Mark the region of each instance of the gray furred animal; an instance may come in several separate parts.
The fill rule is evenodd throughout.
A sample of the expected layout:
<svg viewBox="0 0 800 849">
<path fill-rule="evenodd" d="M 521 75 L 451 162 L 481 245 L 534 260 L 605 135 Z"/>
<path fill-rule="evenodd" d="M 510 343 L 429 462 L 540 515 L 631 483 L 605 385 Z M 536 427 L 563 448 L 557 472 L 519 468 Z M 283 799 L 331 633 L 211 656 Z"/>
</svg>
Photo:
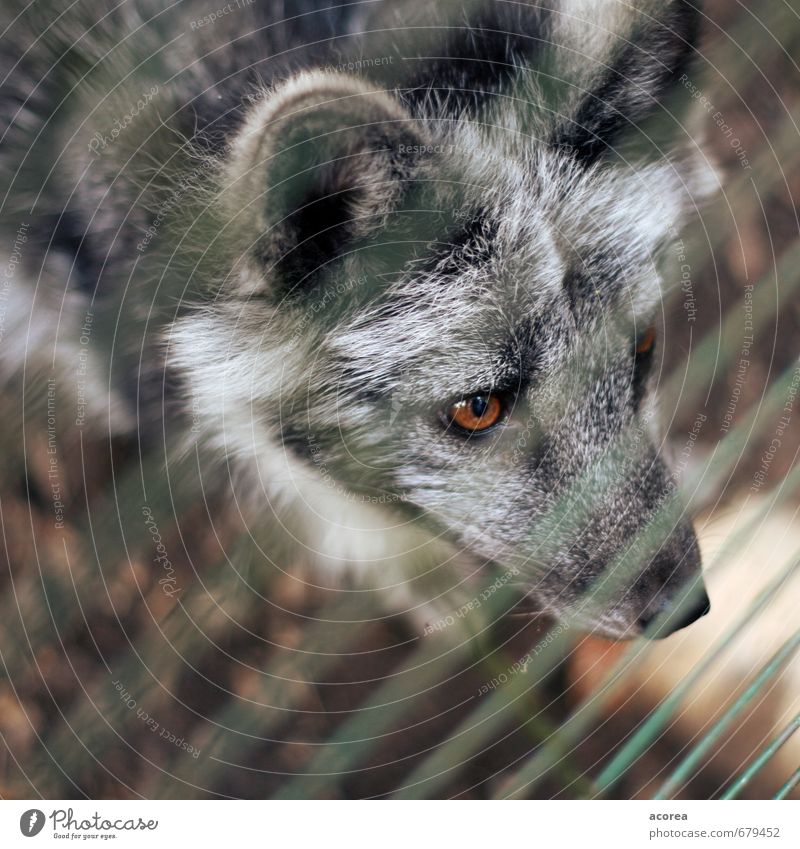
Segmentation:
<svg viewBox="0 0 800 849">
<path fill-rule="evenodd" d="M 142 443 L 196 446 L 241 497 L 256 522 L 269 513 L 295 553 L 339 574 L 348 567 L 374 586 L 405 588 L 414 607 L 414 576 L 447 562 L 465 579 L 496 569 L 539 609 L 611 637 L 633 636 L 671 609 L 663 633 L 693 621 L 707 609 L 695 537 L 661 453 L 652 388 L 661 360 L 668 247 L 716 182 L 695 138 L 687 75 L 696 49 L 699 13 L 694 2 L 571 0 L 538 2 L 385 0 L 328 6 L 328 0 L 233 0 L 219 10 L 194 0 L 164 6 L 148 0 L 86 0 L 70 5 L 5 3 L 0 99 L 4 193 L 0 242 L 6 248 L 2 372 L 8 387 L 24 394 L 27 417 L 41 415 L 49 385 L 84 435 L 137 433 Z"/>
</svg>

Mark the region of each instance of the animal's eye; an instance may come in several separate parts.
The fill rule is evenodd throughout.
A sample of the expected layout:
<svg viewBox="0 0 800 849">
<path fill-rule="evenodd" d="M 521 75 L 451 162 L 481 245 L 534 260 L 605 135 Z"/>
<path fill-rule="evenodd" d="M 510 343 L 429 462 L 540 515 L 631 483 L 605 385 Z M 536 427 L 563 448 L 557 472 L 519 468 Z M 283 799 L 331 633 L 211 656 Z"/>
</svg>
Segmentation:
<svg viewBox="0 0 800 849">
<path fill-rule="evenodd" d="M 656 339 L 656 329 L 654 325 L 651 325 L 636 339 L 635 352 L 637 356 L 643 356 L 649 354 L 653 349 Z"/>
<path fill-rule="evenodd" d="M 650 325 L 637 337 L 634 348 L 634 366 L 632 378 L 633 396 L 634 405 L 638 408 L 644 395 L 648 376 L 652 366 L 653 356 L 652 356 L 656 340 L 656 326 Z"/>
<path fill-rule="evenodd" d="M 476 434 L 483 433 L 491 429 L 501 421 L 506 411 L 506 406 L 500 396 L 494 393 L 488 392 L 469 396 L 449 407 L 445 412 L 446 423 L 467 434 Z"/>
</svg>

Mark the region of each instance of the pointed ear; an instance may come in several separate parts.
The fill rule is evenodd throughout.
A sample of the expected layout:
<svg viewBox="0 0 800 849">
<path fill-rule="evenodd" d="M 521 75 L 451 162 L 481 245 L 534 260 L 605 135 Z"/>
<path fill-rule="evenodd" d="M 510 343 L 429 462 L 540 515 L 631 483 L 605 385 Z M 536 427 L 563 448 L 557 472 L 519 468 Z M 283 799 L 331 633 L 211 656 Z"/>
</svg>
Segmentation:
<svg viewBox="0 0 800 849">
<path fill-rule="evenodd" d="M 663 108 L 672 106 L 668 103 L 669 94 L 677 89 L 681 76 L 690 68 L 699 29 L 699 11 L 695 4 L 700 1 L 670 0 L 651 14 L 641 10 L 628 38 L 619 38 L 619 45 L 598 77 L 596 85 L 579 99 L 572 115 L 557 126 L 553 136 L 553 143 L 560 148 L 569 150 L 583 163 L 592 164 L 604 154 L 623 143 L 636 127 L 651 119 L 645 132 L 655 140 L 658 131 L 656 123 L 675 125 Z"/>
<path fill-rule="evenodd" d="M 268 96 L 251 115 L 231 155 L 230 192 L 241 210 L 243 199 L 254 212 L 259 232 L 254 248 L 264 276 L 284 292 L 310 284 L 321 269 L 329 267 L 377 232 L 403 200 L 418 169 L 422 139 L 418 122 L 389 95 L 353 78 L 331 73 L 313 72 L 299 75 Z"/>
</svg>

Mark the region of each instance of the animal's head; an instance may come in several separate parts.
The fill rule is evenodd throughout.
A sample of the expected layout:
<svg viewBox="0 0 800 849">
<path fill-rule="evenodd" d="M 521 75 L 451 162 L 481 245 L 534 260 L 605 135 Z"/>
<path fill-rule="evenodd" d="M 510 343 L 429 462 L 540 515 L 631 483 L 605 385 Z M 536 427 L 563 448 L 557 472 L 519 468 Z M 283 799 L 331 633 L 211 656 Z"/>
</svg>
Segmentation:
<svg viewBox="0 0 800 849">
<path fill-rule="evenodd" d="M 634 635 L 700 577 L 700 557 L 691 524 L 680 509 L 660 447 L 651 387 L 660 370 L 663 315 L 659 259 L 709 179 L 690 140 L 647 156 L 666 124 L 676 124 L 668 103 L 691 49 L 694 22 L 673 6 L 658 20 L 641 15 L 587 77 L 578 69 L 560 95 L 522 67 L 476 109 L 456 97 L 404 97 L 340 74 L 316 72 L 299 75 L 258 99 L 226 158 L 213 214 L 219 225 L 205 247 L 224 266 L 225 280 L 211 303 L 176 325 L 171 334 L 173 360 L 188 375 L 213 438 L 229 452 L 247 456 L 277 449 L 334 480 L 344 496 L 388 502 L 460 546 L 511 569 L 516 583 L 545 609 L 613 636 Z M 551 21 L 551 65 L 569 49 Z M 707 599 L 703 598 L 681 617 L 685 623 L 700 615 Z"/>
</svg>

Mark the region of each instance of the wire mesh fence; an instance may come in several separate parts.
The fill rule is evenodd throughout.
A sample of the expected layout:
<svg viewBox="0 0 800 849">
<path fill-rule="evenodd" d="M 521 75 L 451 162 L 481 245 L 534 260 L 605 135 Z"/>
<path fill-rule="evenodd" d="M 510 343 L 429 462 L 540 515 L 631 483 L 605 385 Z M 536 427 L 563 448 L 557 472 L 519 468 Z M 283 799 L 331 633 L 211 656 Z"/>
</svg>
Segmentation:
<svg viewBox="0 0 800 849">
<path fill-rule="evenodd" d="M 122 298 L 110 323 L 92 297 L 72 349 L 56 337 L 70 292 L 52 306 L 50 328 L 12 331 L 11 313 L 34 312 L 7 271 L 0 326 L 3 347 L 23 349 L 26 371 L 3 390 L 0 496 L 4 559 L 0 600 L 0 794 L 4 797 L 89 798 L 800 798 L 800 732 L 798 453 L 800 446 L 798 138 L 800 20 L 796 3 L 780 1 L 765 8 L 708 0 L 692 72 L 677 80 L 678 95 L 699 105 L 698 132 L 721 185 L 684 230 L 671 232 L 659 314 L 654 388 L 666 434 L 659 444 L 679 487 L 655 505 L 647 523 L 616 543 L 602 575 L 585 583 L 580 601 L 558 616 L 536 609 L 535 593 L 520 591 L 519 566 L 483 558 L 465 571 L 438 529 L 417 535 L 415 505 L 389 523 L 406 528 L 405 545 L 419 554 L 416 574 L 399 573 L 391 553 L 375 549 L 379 580 L 363 581 L 364 561 L 342 579 L 325 570 L 325 558 L 356 530 L 362 514 L 337 514 L 311 545 L 305 519 L 259 491 L 243 504 L 235 458 L 185 437 L 195 422 L 169 407 L 169 391 L 186 398 L 187 386 L 149 385 L 141 350 L 125 350 L 119 325 L 145 326 L 201 298 L 195 276 L 221 277 L 204 151 L 170 178 L 172 195 L 150 197 L 142 218 L 116 232 L 105 261 L 117 251 L 136 256 L 130 273 L 155 282 L 151 301 Z M 144 195 L 167 161 L 185 156 L 184 137 L 151 162 L 147 141 L 162 126 L 178 135 L 167 112 L 143 129 L 126 96 L 152 74 L 168 90 L 166 51 L 177 50 L 182 69 L 195 62 L 152 11 L 140 68 L 81 47 L 81 37 L 102 24 L 97 3 L 54 13 L 73 43 L 59 58 L 81 82 L 69 94 L 92 106 L 107 62 L 117 74 L 83 130 L 55 108 L 15 173 L 4 173 L 2 229 L 10 262 L 34 242 L 43 198 L 55 194 L 59 219 L 72 211 L 62 183 L 54 189 L 44 150 L 77 133 L 93 152 L 115 145 L 120 176 L 141 150 L 131 182 Z M 609 640 L 595 624 L 687 516 L 695 517 L 711 613 L 665 640 Z M 595 463 L 573 478 L 529 524 L 553 563 L 575 543 L 574 530 L 597 505 L 588 496 L 638 469 L 647 422 L 620 425 Z M 61 376 L 34 365 L 36 349 L 80 363 L 105 332 L 116 360 L 104 390 L 135 375 L 136 422 L 116 432 L 77 425 Z M 36 46 L 4 12 L 3 40 L 23 43 L 0 66 L 8 88 L 3 128 L 10 139 L 36 92 L 15 83 Z M 33 300 L 48 298 L 43 279 L 81 273 L 83 237 L 51 225 Z M 631 335 L 628 317 L 611 321 L 563 366 L 581 400 L 598 380 L 594 365 L 614 335 Z M 399 243 L 428 243 L 430 225 L 413 197 Z M 62 165 L 78 186 L 101 184 L 104 205 L 112 203 L 118 184 L 97 170 L 74 174 L 78 160 Z M 207 359 L 262 378 L 234 344 L 220 344 Z M 386 447 L 354 439 L 352 461 L 380 470 Z M 301 324 L 293 343 L 309 346 L 308 372 L 330 339 Z M 247 441 L 260 400 L 251 392 L 243 424 L 229 417 L 231 440 Z M 305 460 L 331 491 L 341 486 L 312 446 Z M 217 26 L 192 5 L 180 19 L 191 32 Z M 330 54 L 335 69 L 363 71 L 367 57 Z M 278 193 L 306 170 L 302 152 L 276 183 Z M 394 245 L 373 259 L 378 270 L 410 258 Z M 696 606 L 701 588 L 696 580 L 676 603 L 678 615 Z M 164 412 L 153 435 L 144 399 L 154 393 Z M 77 411 L 106 425 L 118 414 L 118 398 L 97 412 Z M 347 389 L 341 420 L 371 398 Z M 414 406 L 401 395 L 381 399 L 389 431 L 396 405 Z M 359 499 L 389 496 L 366 472 Z M 123 21 L 108 11 L 112 44 L 124 44 Z M 246 207 L 245 190 L 224 188 L 229 209 Z M 88 134 L 124 115 L 114 140 Z M 222 78 L 209 48 L 209 91 Z M 274 368 L 279 384 L 293 365 L 284 354 Z M 168 265 L 178 287 L 158 294 Z M 372 322 L 397 320 L 388 310 L 365 313 Z M 289 464 L 265 470 L 275 477 L 292 473 Z M 450 523 L 458 501 L 438 507 Z M 296 17 L 313 16 L 322 4 L 307 4 Z M 84 371 L 81 393 L 99 388 Z M 648 635 L 665 626 L 663 616 L 650 620 Z M 191 223 L 175 229 L 175 208 Z M 397 70 L 386 60 L 374 79 Z M 516 498 L 497 488 L 492 499 Z"/>
</svg>

